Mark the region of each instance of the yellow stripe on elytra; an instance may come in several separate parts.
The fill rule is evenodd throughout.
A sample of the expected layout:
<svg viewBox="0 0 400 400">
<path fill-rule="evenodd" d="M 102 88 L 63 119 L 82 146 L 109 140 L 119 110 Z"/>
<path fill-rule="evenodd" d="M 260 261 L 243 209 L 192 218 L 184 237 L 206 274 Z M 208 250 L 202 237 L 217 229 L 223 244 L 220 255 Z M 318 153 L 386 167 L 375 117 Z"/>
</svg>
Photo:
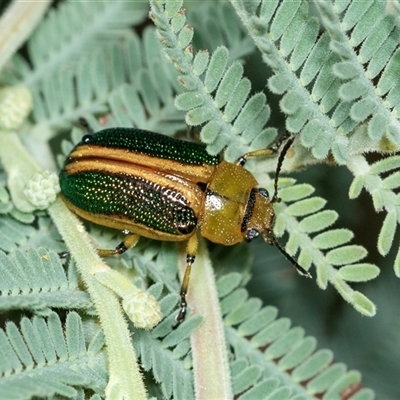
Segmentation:
<svg viewBox="0 0 400 400">
<path fill-rule="evenodd" d="M 72 161 L 76 161 L 82 158 L 90 159 L 94 161 L 107 160 L 111 162 L 119 162 L 142 167 L 156 171 L 180 176 L 194 182 L 208 183 L 212 175 L 215 170 L 215 166 L 206 164 L 200 165 L 192 165 L 168 159 L 164 159 L 130 151 L 123 149 L 118 149 L 100 146 L 82 145 L 76 148 L 71 154 Z"/>
</svg>

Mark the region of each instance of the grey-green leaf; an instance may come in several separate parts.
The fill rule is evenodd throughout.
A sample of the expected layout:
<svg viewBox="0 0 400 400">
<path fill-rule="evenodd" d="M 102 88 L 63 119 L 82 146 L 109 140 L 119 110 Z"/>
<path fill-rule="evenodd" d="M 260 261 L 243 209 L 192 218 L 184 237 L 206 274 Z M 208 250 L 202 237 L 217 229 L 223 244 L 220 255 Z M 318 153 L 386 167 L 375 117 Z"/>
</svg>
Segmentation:
<svg viewBox="0 0 400 400">
<path fill-rule="evenodd" d="M 210 94 L 215 90 L 225 71 L 229 55 L 228 50 L 223 46 L 217 48 L 217 49 L 212 55 L 209 63 L 204 82 L 205 88 Z"/>
<path fill-rule="evenodd" d="M 359 261 L 367 255 L 367 252 L 364 247 L 357 245 L 349 245 L 343 246 L 332 250 L 326 254 L 327 261 L 333 265 L 339 266 L 340 265 L 350 264 Z"/>
<path fill-rule="evenodd" d="M 396 230 L 397 224 L 397 213 L 395 209 L 388 212 L 383 223 L 382 228 L 379 234 L 378 241 L 378 250 L 382 256 L 387 254 L 391 248 Z"/>
<path fill-rule="evenodd" d="M 346 229 L 333 229 L 322 233 L 313 238 L 313 242 L 316 247 L 320 249 L 327 249 L 336 247 L 344 244 L 348 242 L 353 238 L 354 234 L 350 230 Z"/>
<path fill-rule="evenodd" d="M 331 210 L 325 210 L 311 216 L 309 216 L 300 221 L 300 228 L 305 232 L 310 233 L 317 232 L 323 230 L 334 223 L 339 215 L 335 211 Z"/>
<path fill-rule="evenodd" d="M 351 282 L 365 282 L 373 279 L 379 275 L 380 271 L 378 267 L 373 264 L 365 263 L 358 264 L 354 264 L 341 267 L 338 272 L 338 277 L 346 281 Z"/>
<path fill-rule="evenodd" d="M 287 213 L 293 216 L 297 217 L 315 213 L 316 212 L 323 208 L 326 203 L 326 200 L 320 197 L 314 197 L 299 201 L 291 205 L 287 209 Z"/>
</svg>

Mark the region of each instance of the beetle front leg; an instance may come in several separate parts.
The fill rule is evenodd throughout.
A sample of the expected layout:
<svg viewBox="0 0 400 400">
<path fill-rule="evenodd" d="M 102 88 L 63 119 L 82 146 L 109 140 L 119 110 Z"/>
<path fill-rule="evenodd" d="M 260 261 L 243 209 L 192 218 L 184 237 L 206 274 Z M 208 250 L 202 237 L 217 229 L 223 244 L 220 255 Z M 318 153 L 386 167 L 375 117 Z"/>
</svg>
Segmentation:
<svg viewBox="0 0 400 400">
<path fill-rule="evenodd" d="M 139 235 L 135 234 L 130 234 L 114 249 L 97 249 L 97 252 L 100 257 L 104 257 L 122 254 L 137 243 L 140 237 Z"/>
<path fill-rule="evenodd" d="M 246 153 L 237 160 L 237 165 L 244 166 L 249 157 L 254 157 L 267 156 L 275 154 L 277 154 L 279 150 L 283 143 L 284 142 L 291 137 L 294 139 L 294 136 L 293 136 L 287 132 L 284 134 L 269 147 L 265 149 L 261 149 L 253 151 Z"/>
<path fill-rule="evenodd" d="M 187 247 L 186 267 L 180 290 L 180 310 L 176 318 L 176 324 L 172 327 L 175 329 L 180 323 L 184 321 L 187 311 L 187 300 L 186 298 L 188 290 L 189 283 L 192 264 L 194 263 L 197 251 L 198 245 L 198 239 L 196 233 L 189 239 Z"/>
<path fill-rule="evenodd" d="M 86 130 L 89 135 L 93 135 L 94 133 L 93 129 L 90 126 L 88 122 L 85 117 L 80 117 L 79 120 L 80 125 Z"/>
</svg>

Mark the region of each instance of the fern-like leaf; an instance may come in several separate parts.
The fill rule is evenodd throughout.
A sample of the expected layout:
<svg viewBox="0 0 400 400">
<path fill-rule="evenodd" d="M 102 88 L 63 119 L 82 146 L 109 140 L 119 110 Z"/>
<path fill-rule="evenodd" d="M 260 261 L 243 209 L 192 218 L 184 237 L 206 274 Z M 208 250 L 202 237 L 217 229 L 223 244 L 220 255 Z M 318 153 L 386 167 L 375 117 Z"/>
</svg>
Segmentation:
<svg viewBox="0 0 400 400">
<path fill-rule="evenodd" d="M 154 378 L 160 385 L 162 392 L 163 398 L 185 399 L 193 399 L 193 378 L 190 370 L 191 362 L 188 354 L 190 347 L 188 341 L 190 334 L 198 327 L 202 320 L 200 316 L 191 318 L 186 321 L 176 330 L 171 331 L 171 328 L 174 323 L 175 311 L 154 329 L 151 333 L 141 330 L 134 333 L 133 340 L 136 350 L 141 359 L 143 369 L 146 371 L 152 371 Z M 161 300 L 161 306 L 164 314 L 172 312 L 171 305 L 174 307 L 176 303 L 176 297 L 172 303 L 167 298 Z"/>
<path fill-rule="evenodd" d="M 176 107 L 186 112 L 186 122 L 190 125 L 204 125 L 200 133 L 201 139 L 208 144 L 208 151 L 212 154 L 218 154 L 225 148 L 225 159 L 232 161 L 249 150 L 266 146 L 271 143 L 276 136 L 276 130 L 264 128 L 270 114 L 270 109 L 266 102 L 265 94 L 258 93 L 248 98 L 251 88 L 250 80 L 243 78 L 243 68 L 237 60 L 229 66 L 229 52 L 225 47 L 221 46 L 216 49 L 211 56 L 205 51 L 198 52 L 193 58 L 191 41 L 193 33 L 192 28 L 185 24 L 185 16 L 179 9 L 180 1 L 174 9 L 166 4 L 166 13 L 162 12 L 164 5 L 160 2 L 153 1 L 152 6 L 152 19 L 159 28 L 158 33 L 161 41 L 166 44 L 165 52 L 181 74 L 179 80 L 186 91 L 175 100 Z"/>
<path fill-rule="evenodd" d="M 32 226 L 24 224 L 16 220 L 10 216 L 3 216 L 0 220 L 0 248 L 6 251 L 10 251 L 15 249 L 19 246 L 26 244 L 28 237 L 33 235 L 35 231 Z"/>
<path fill-rule="evenodd" d="M 399 123 L 400 85 L 393 79 L 399 67 L 400 53 L 398 47 L 400 32 L 396 25 L 394 16 L 386 13 L 386 3 L 382 1 L 344 3 L 334 9 L 329 3 L 318 3 L 318 8 L 322 16 L 322 21 L 331 37 L 331 48 L 342 59 L 333 66 L 333 73 L 342 80 L 338 93 L 341 100 L 347 103 L 347 117 L 357 123 L 363 122 L 368 118 L 368 126 L 367 130 L 369 138 L 375 143 L 385 135 L 392 144 L 397 146 L 400 142 L 400 128 Z M 378 76 L 379 80 L 375 82 Z"/>
<path fill-rule="evenodd" d="M 3 397 L 11 400 L 28 399 L 36 396 L 41 397 L 52 396 L 56 394 L 68 398 L 77 398 L 77 387 L 91 388 L 97 391 L 104 390 L 106 383 L 106 361 L 104 356 L 100 351 L 103 344 L 103 334 L 98 334 L 91 339 L 88 347 L 86 347 L 82 321 L 76 313 L 72 312 L 67 315 L 65 326 L 63 326 L 57 314 L 51 312 L 46 320 L 38 316 L 30 320 L 24 316 L 19 327 L 12 322 L 7 322 L 5 330 L 0 329 L 0 348 L 3 355 L 0 360 L 0 392 Z"/>
<path fill-rule="evenodd" d="M 255 307 L 247 317 L 241 311 L 258 299 L 248 298 L 246 290 L 240 287 L 240 274 L 232 273 L 221 278 L 218 283 L 218 289 L 220 294 L 226 328 L 227 340 L 233 350 L 234 360 L 231 365 L 234 395 L 241 400 L 258 399 L 313 399 L 322 396 L 339 396 L 347 390 L 351 390 L 354 397 L 369 400 L 375 399 L 374 394 L 370 389 L 364 388 L 360 385 L 360 374 L 356 371 L 348 371 L 343 364 L 333 363 L 333 353 L 328 350 L 316 350 L 316 340 L 312 337 L 305 337 L 303 329 L 296 327 L 291 328 L 291 322 L 286 318 L 277 318 L 278 313 L 276 308 L 270 306 L 265 308 Z M 235 319 L 231 317 L 235 314 L 242 317 Z"/>
<path fill-rule="evenodd" d="M 65 129 L 84 115 L 89 121 L 95 130 L 102 128 L 93 116 L 100 113 L 105 114 L 110 110 L 112 114 L 108 119 L 105 126 L 137 126 L 143 129 L 153 130 L 171 134 L 184 127 L 180 113 L 173 106 L 173 98 L 177 89 L 176 78 L 170 65 L 160 62 L 161 50 L 159 42 L 155 39 L 153 29 L 149 28 L 144 31 L 142 42 L 134 33 L 127 34 L 119 43 L 105 45 L 101 51 L 94 52 L 89 60 L 83 59 L 77 62 L 74 69 L 63 71 L 47 79 L 44 88 L 33 88 L 34 104 L 34 116 L 37 124 L 34 129 L 39 138 L 47 138 L 53 134 L 52 129 Z"/>
<path fill-rule="evenodd" d="M 190 3 L 184 5 L 188 11 L 188 20 L 195 30 L 203 33 L 194 37 L 193 40 L 194 47 L 198 49 L 207 49 L 210 51 L 215 51 L 217 46 L 223 44 L 230 49 L 230 59 L 234 60 L 242 58 L 251 53 L 254 49 L 254 45 L 246 33 L 237 16 L 229 3 L 225 2 L 218 4 L 214 2 L 197 3 L 192 7 Z"/>
<path fill-rule="evenodd" d="M 398 205 L 398 193 L 396 192 L 400 186 L 399 174 L 400 160 L 400 156 L 393 156 L 380 160 L 370 166 L 364 157 L 359 156 L 349 165 L 355 177 L 350 187 L 349 192 L 350 198 L 355 198 L 359 196 L 362 189 L 365 188 L 372 198 L 374 207 L 377 212 L 385 210 L 387 214 L 382 225 L 377 242 L 377 247 L 380 254 L 386 255 L 394 244 L 395 234 L 399 224 L 400 218 L 400 211 Z M 400 249 L 398 249 L 394 267 L 396 275 L 400 277 Z"/>
<path fill-rule="evenodd" d="M 398 62 L 397 50 L 399 33 L 392 16 L 385 14 L 385 2 L 343 2 L 334 7 L 328 2 L 316 2 L 317 7 L 326 30 L 322 35 L 318 34 L 320 28 L 318 20 L 311 15 L 307 2 L 300 0 L 287 2 L 263 1 L 256 7 L 245 2 L 232 0 L 233 5 L 251 34 L 265 61 L 276 74 L 268 80 L 270 90 L 283 96 L 279 106 L 287 114 L 286 127 L 291 133 L 299 133 L 303 146 L 312 149 L 313 156 L 318 159 L 324 159 L 330 150 L 338 163 L 346 163 L 359 147 L 352 145 L 351 137 L 357 128 L 366 133 L 361 124 L 374 113 L 368 124 L 367 147 L 372 150 L 386 150 L 380 141 L 384 132 L 392 144 L 398 147 L 400 137 L 397 110 L 398 90 L 392 78 Z M 373 81 L 378 74 L 382 74 L 377 85 Z M 350 39 L 343 31 L 343 23 L 346 31 L 351 31 Z M 391 97 L 388 103 L 383 101 L 383 96 Z M 364 63 L 368 64 L 366 71 Z"/>
<path fill-rule="evenodd" d="M 54 251 L 47 252 L 42 248 L 37 250 L 33 249 L 29 249 L 25 252 L 18 250 L 13 252 L 7 256 L 4 252 L 0 252 L 0 310 L 15 309 L 27 309 L 38 313 L 47 315 L 50 311 L 50 308 L 87 308 L 91 306 L 90 298 L 87 293 L 79 289 L 76 275 L 72 273 L 67 277 L 58 255 Z"/>
<path fill-rule="evenodd" d="M 299 133 L 304 146 L 312 149 L 313 156 L 320 159 L 325 157 L 330 149 L 337 162 L 344 162 L 347 158 L 347 139 L 336 135 L 336 129 L 329 124 L 329 113 L 338 100 L 334 90 L 327 90 L 337 84 L 331 70 L 336 56 L 331 54 L 329 48 L 329 38 L 324 34 L 318 37 L 319 25 L 317 19 L 310 16 L 307 2 L 299 0 L 288 2 L 261 2 L 260 7 L 256 8 L 249 7 L 245 2 L 236 1 L 232 3 L 262 54 L 264 60 L 274 71 L 275 75 L 269 79 L 269 87 L 272 92 L 283 95 L 280 105 L 282 110 L 287 114 L 286 128 L 293 133 Z"/>
<path fill-rule="evenodd" d="M 308 197 L 313 191 L 312 187 L 304 184 L 297 188 L 292 179 L 281 179 L 281 185 L 280 196 L 283 201 L 296 201 L 285 209 L 283 203 L 276 205 L 277 217 L 274 229 L 277 236 L 281 236 L 286 229 L 289 233 L 289 239 L 285 248 L 289 254 L 294 255 L 300 249 L 298 261 L 307 270 L 313 262 L 317 267 L 317 283 L 324 290 L 329 282 L 334 285 L 344 299 L 350 303 L 360 312 L 370 316 L 375 314 L 375 305 L 359 292 L 352 289 L 347 282 L 367 281 L 375 278 L 379 274 L 379 270 L 374 264 L 360 263 L 368 252 L 361 246 L 347 244 L 353 236 L 349 230 L 341 229 L 325 230 L 337 220 L 337 214 L 331 210 L 321 210 L 326 201 L 318 197 Z"/>
<path fill-rule="evenodd" d="M 90 57 L 95 49 L 103 46 L 105 37 L 112 37 L 114 42 L 121 40 L 126 33 L 125 29 L 130 26 L 141 22 L 147 13 L 147 5 L 143 2 L 110 2 L 102 1 L 94 3 L 87 2 L 65 1 L 57 9 L 53 9 L 28 42 L 28 50 L 32 67 L 20 56 L 16 56 L 12 65 L 13 69 L 13 78 L 9 77 L 7 83 L 19 84 L 33 88 L 49 76 L 60 75 L 61 71 L 65 72 L 65 67 L 72 65 L 80 59 Z"/>
</svg>

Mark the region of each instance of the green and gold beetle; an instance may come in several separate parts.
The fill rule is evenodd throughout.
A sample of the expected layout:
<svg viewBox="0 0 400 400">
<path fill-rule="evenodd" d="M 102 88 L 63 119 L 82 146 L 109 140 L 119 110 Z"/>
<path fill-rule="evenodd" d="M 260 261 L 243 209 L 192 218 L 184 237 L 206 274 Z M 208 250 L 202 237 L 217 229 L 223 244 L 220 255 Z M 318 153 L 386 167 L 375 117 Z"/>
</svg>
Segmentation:
<svg viewBox="0 0 400 400">
<path fill-rule="evenodd" d="M 166 241 L 187 241 L 187 265 L 180 293 L 180 311 L 177 317 L 178 324 L 185 318 L 187 308 L 186 295 L 188 288 L 191 267 L 196 255 L 199 235 L 215 243 L 230 245 L 249 240 L 261 235 L 267 243 L 274 245 L 290 260 L 300 273 L 310 276 L 277 242 L 273 233 L 274 214 L 273 203 L 277 202 L 277 180 L 284 156 L 294 139 L 287 140 L 279 158 L 275 181 L 275 193 L 271 199 L 266 189 L 260 188 L 254 176 L 243 167 L 248 157 L 270 154 L 270 149 L 247 153 L 234 164 L 208 154 L 204 145 L 171 138 L 160 134 L 132 128 L 111 128 L 84 136 L 71 152 L 60 173 L 61 195 L 67 206 L 80 217 L 101 225 L 130 232 L 114 250 L 98 250 L 99 255 L 105 256 L 123 253 L 137 242 L 140 236 Z"/>
</svg>

